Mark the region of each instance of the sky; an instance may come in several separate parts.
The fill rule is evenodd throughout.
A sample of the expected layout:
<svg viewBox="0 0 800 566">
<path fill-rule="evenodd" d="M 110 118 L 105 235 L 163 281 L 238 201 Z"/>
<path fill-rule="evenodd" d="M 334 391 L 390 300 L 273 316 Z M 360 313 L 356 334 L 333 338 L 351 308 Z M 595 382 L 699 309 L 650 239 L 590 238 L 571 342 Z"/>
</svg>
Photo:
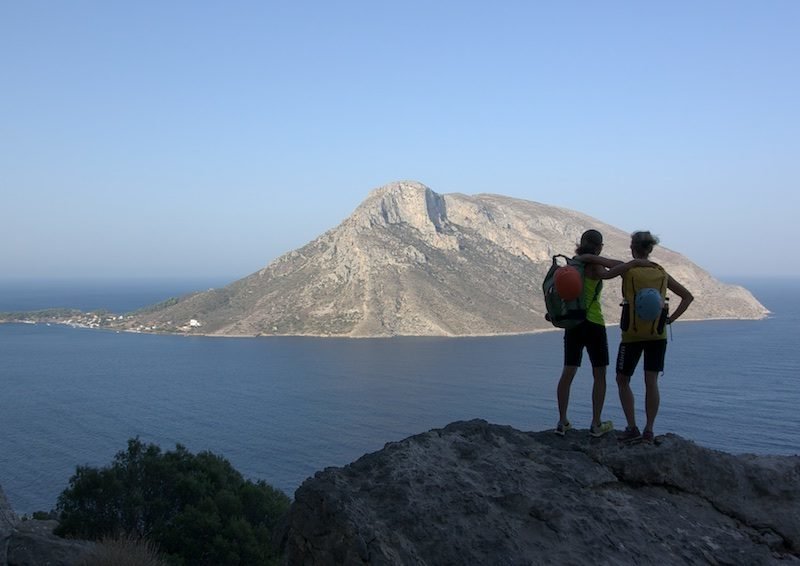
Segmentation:
<svg viewBox="0 0 800 566">
<path fill-rule="evenodd" d="M 0 278 L 240 278 L 341 223 L 373 189 L 396 180 L 417 180 L 439 193 L 494 193 L 575 209 L 627 231 L 650 229 L 666 245 L 722 279 L 743 276 L 800 277 L 800 262 L 785 261 L 797 240 L 800 175 L 800 1 L 639 1 L 301 1 L 0 1 Z"/>
</svg>

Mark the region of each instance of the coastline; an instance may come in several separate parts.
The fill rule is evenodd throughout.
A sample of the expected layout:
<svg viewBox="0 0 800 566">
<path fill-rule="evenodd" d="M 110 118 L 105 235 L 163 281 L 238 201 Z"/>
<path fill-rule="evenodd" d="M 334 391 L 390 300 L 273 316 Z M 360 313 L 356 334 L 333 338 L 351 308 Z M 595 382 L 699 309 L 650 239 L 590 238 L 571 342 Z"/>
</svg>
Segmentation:
<svg viewBox="0 0 800 566">
<path fill-rule="evenodd" d="M 227 338 L 278 338 L 297 337 L 321 339 L 381 339 L 404 338 L 434 338 L 447 339 L 470 338 L 489 338 L 509 336 L 523 336 L 562 331 L 563 329 L 555 327 L 536 329 L 526 331 L 464 334 L 386 334 L 364 335 L 297 333 L 243 334 L 235 334 L 192 332 L 174 332 L 126 328 L 96 323 L 80 323 L 55 319 L 41 320 L 14 318 L 16 319 L 0 319 L 0 324 L 17 324 L 36 325 L 40 324 L 65 326 L 76 328 L 122 333 L 190 337 Z M 771 318 L 774 313 L 768 311 L 761 317 L 728 317 L 698 318 L 682 317 L 677 323 L 691 323 L 721 321 L 750 321 L 757 322 Z M 606 328 L 618 327 L 618 322 L 604 324 Z"/>
</svg>

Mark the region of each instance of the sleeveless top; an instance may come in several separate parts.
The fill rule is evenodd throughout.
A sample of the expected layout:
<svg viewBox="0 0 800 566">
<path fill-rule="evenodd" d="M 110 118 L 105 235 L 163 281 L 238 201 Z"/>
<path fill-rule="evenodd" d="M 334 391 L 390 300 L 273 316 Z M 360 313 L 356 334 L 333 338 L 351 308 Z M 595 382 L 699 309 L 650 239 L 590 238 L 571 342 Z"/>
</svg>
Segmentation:
<svg viewBox="0 0 800 566">
<path fill-rule="evenodd" d="M 602 284 L 602 280 L 585 278 L 583 291 L 584 297 L 584 301 L 587 307 L 587 312 L 586 319 L 591 322 L 605 326 L 600 300 L 601 293 L 598 291 L 597 287 Z"/>
</svg>

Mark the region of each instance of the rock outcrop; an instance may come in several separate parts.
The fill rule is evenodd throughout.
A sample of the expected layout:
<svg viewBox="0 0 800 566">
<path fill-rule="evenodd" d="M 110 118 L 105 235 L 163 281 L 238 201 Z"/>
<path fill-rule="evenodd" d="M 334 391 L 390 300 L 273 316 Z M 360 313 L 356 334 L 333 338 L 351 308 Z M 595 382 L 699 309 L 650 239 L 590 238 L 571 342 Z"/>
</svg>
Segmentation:
<svg viewBox="0 0 800 566">
<path fill-rule="evenodd" d="M 0 566 L 4 566 L 8 563 L 6 559 L 8 544 L 14 531 L 14 527 L 18 523 L 19 519 L 9 503 L 1 486 L 0 488 Z"/>
<path fill-rule="evenodd" d="M 68 540 L 56 536 L 52 532 L 58 522 L 49 520 L 21 519 L 12 509 L 1 487 L 0 488 L 0 566 L 70 566 L 78 564 L 85 555 L 93 548 L 94 544 L 88 541 Z"/>
<path fill-rule="evenodd" d="M 593 440 L 586 431 L 570 431 L 564 439 L 549 432 L 530 433 L 477 420 L 457 423 L 394 443 L 343 468 L 329 468 L 309 478 L 296 492 L 284 540 L 289 565 L 437 565 L 489 564 L 496 565 L 563 564 L 747 564 L 800 563 L 800 457 L 735 456 L 706 449 L 674 435 L 658 436 L 654 444 L 621 446 L 612 435 Z"/>
<path fill-rule="evenodd" d="M 454 336 L 520 333 L 552 328 L 544 317 L 541 283 L 555 253 L 571 254 L 584 229 L 596 228 L 604 233 L 606 256 L 629 259 L 629 234 L 581 213 L 533 202 L 495 195 L 439 194 L 416 182 L 399 182 L 374 190 L 346 221 L 306 245 L 279 258 L 260 271 L 220 289 L 206 291 L 151 307 L 115 325 L 121 328 L 152 331 L 226 335 L 306 335 L 359 336 L 424 335 Z M 680 254 L 658 246 L 653 258 L 693 292 L 696 299 L 683 319 L 739 318 L 754 319 L 765 317 L 767 311 L 746 289 L 721 283 Z M 604 294 L 604 307 L 611 322 L 616 316 L 620 299 L 619 286 L 611 283 Z"/>
</svg>

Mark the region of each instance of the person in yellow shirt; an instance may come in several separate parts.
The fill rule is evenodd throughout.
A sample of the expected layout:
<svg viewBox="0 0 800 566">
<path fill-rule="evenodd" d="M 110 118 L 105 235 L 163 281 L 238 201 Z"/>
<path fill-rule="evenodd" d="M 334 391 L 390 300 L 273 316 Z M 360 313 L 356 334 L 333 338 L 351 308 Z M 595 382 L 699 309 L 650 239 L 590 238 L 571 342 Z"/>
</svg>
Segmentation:
<svg viewBox="0 0 800 566">
<path fill-rule="evenodd" d="M 668 274 L 659 264 L 647 261 L 659 239 L 647 231 L 639 231 L 632 234 L 630 247 L 632 258 L 648 262 L 629 270 L 622 275 L 623 307 L 621 326 L 622 334 L 616 362 L 616 377 L 620 400 L 627 422 L 626 430 L 619 436 L 620 440 L 627 442 L 641 440 L 645 442 L 653 442 L 653 427 L 660 403 L 658 380 L 659 373 L 663 372 L 667 344 L 666 327 L 680 317 L 693 301 L 693 296 L 687 289 Z M 644 360 L 645 399 L 646 425 L 641 434 L 636 424 L 633 392 L 630 387 L 630 380 L 643 354 Z M 668 314 L 667 289 L 680 297 L 680 303 L 672 314 Z"/>
</svg>

